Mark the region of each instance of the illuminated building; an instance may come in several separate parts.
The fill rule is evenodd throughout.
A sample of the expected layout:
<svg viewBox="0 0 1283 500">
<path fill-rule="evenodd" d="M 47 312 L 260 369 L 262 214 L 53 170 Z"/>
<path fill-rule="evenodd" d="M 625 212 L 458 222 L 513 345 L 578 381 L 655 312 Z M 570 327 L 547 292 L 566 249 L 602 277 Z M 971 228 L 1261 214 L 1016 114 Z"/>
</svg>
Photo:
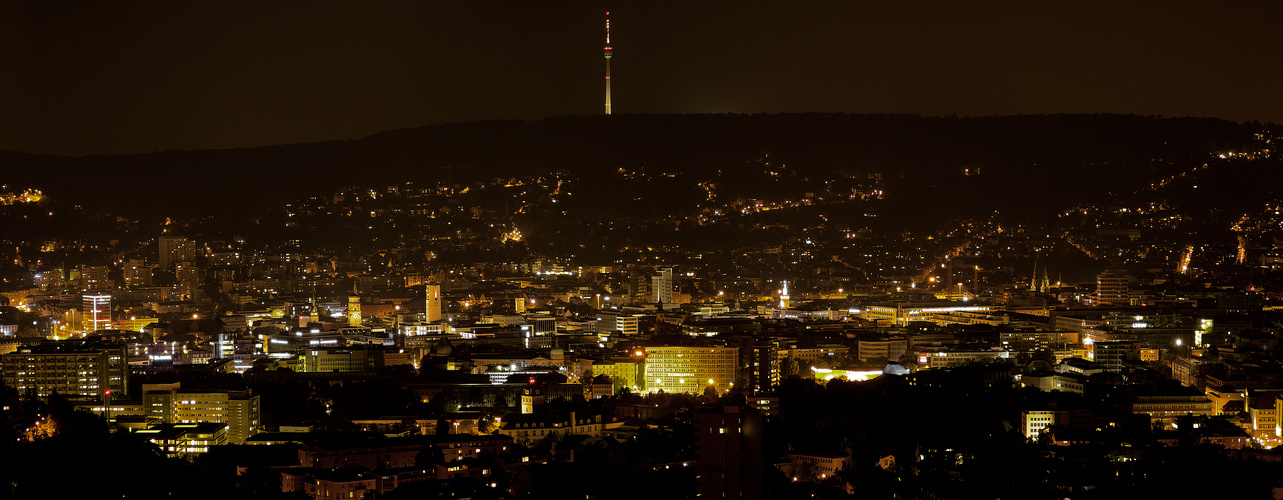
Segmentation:
<svg viewBox="0 0 1283 500">
<path fill-rule="evenodd" d="M 611 115 L 611 87 L 610 62 L 613 50 L 610 43 L 610 39 L 609 30 L 610 26 L 609 17 L 609 11 L 605 14 L 607 16 L 605 25 L 606 33 L 606 44 L 603 51 L 606 64 L 605 71 L 605 115 Z"/>
<path fill-rule="evenodd" d="M 187 288 L 188 295 L 200 285 L 202 271 L 200 267 L 196 266 L 189 262 L 182 262 L 174 265 L 174 273 L 177 283 Z"/>
<path fill-rule="evenodd" d="M 791 358 L 796 359 L 805 364 L 813 364 L 821 362 L 830 363 L 844 355 L 849 351 L 848 347 L 842 344 L 828 343 L 821 343 L 811 346 L 795 346 L 790 348 L 777 350 L 779 359 L 786 359 Z"/>
<path fill-rule="evenodd" d="M 80 290 L 87 291 L 114 288 L 114 282 L 109 279 L 110 266 L 81 266 L 80 270 L 79 283 Z"/>
<path fill-rule="evenodd" d="M 0 356 L 0 361 L 3 365 L 3 383 L 21 393 L 33 390 L 38 397 L 47 397 L 55 391 L 70 398 L 99 399 L 109 390 L 118 396 L 126 394 L 129 369 L 126 360 L 126 351 L 123 344 L 66 340 L 68 341 L 44 342 L 36 346 L 21 348 L 14 352 Z"/>
<path fill-rule="evenodd" d="M 1000 343 L 1003 348 L 1019 352 L 1027 352 L 1042 349 L 1062 350 L 1071 345 L 1077 344 L 1079 340 L 1079 332 L 1067 330 L 1063 331 L 1053 331 L 1031 328 L 1021 328 L 1013 331 L 1004 331 L 999 334 Z"/>
<path fill-rule="evenodd" d="M 599 314 L 598 325 L 598 331 L 618 331 L 625 337 L 638 335 L 639 331 L 639 325 L 640 315 L 617 313 L 603 312 Z"/>
<path fill-rule="evenodd" d="M 651 277 L 651 284 L 652 294 L 651 303 L 673 304 L 673 272 L 672 268 L 661 268 L 659 272 Z"/>
<path fill-rule="evenodd" d="M 1142 395 L 1136 396 L 1132 404 L 1131 413 L 1136 415 L 1143 414 L 1148 414 L 1151 420 L 1151 425 L 1157 424 L 1170 425 L 1178 418 L 1188 415 L 1205 416 L 1214 414 L 1213 403 L 1206 394 L 1190 389 L 1171 394 L 1149 395 Z"/>
<path fill-rule="evenodd" d="M 1032 440 L 1037 439 L 1040 433 L 1046 428 L 1057 424 L 1057 411 L 1053 410 L 1027 410 L 1022 412 L 1021 417 L 1021 430 L 1026 439 Z"/>
<path fill-rule="evenodd" d="M 88 293 L 82 295 L 82 324 L 86 332 L 91 332 L 102 330 L 109 329 L 111 325 L 111 303 L 112 295 L 109 293 Z"/>
<path fill-rule="evenodd" d="M 851 370 L 820 368 L 812 367 L 811 370 L 813 378 L 827 382 L 836 378 L 843 378 L 849 381 L 856 381 L 860 382 L 874 379 L 884 374 L 884 370 Z"/>
<path fill-rule="evenodd" d="M 630 271 L 628 286 L 629 301 L 634 304 L 655 303 L 652 299 L 654 295 L 652 284 L 652 271 L 648 269 L 634 269 Z"/>
<path fill-rule="evenodd" d="M 343 333 L 338 331 L 321 331 L 317 329 L 311 330 L 296 330 L 291 333 L 274 335 L 270 336 L 264 346 L 264 351 L 271 357 L 275 358 L 288 357 L 300 349 L 313 348 L 329 348 L 342 346 L 345 341 Z"/>
<path fill-rule="evenodd" d="M 616 393 L 625 388 L 633 392 L 645 391 L 645 358 L 639 355 L 632 359 L 625 360 L 617 359 L 593 362 L 591 369 L 594 376 L 606 375 L 612 379 L 613 389 Z"/>
<path fill-rule="evenodd" d="M 778 353 L 774 343 L 767 341 L 757 341 L 748 346 L 748 352 L 747 361 L 749 377 L 748 384 L 752 395 L 757 395 L 773 392 L 778 385 L 780 378 Z"/>
<path fill-rule="evenodd" d="M 147 417 L 171 424 L 203 423 L 218 423 L 227 425 L 227 442 L 233 444 L 244 444 L 248 438 L 260 431 L 260 397 L 251 395 L 249 391 L 181 391 L 179 383 L 167 384 L 144 384 L 142 401 Z"/>
<path fill-rule="evenodd" d="M 866 319 L 884 325 L 905 326 L 909 323 L 917 321 L 933 321 L 936 314 L 965 312 L 982 313 L 1002 310 L 1003 306 L 974 305 L 968 302 L 946 301 L 927 301 L 925 302 L 888 302 L 873 304 L 866 309 L 864 314 Z"/>
<path fill-rule="evenodd" d="M 763 417 L 771 417 L 779 414 L 779 397 L 774 395 L 757 395 L 749 398 L 747 402 L 751 406 L 759 411 Z"/>
<path fill-rule="evenodd" d="M 1250 432 L 1253 437 L 1267 439 L 1273 441 L 1276 436 L 1279 421 L 1276 402 L 1280 396 L 1283 396 L 1283 391 L 1259 391 L 1249 390 L 1246 405 L 1251 426 Z"/>
<path fill-rule="evenodd" d="M 431 438 L 434 445 L 442 451 L 443 461 L 448 462 L 479 458 L 485 456 L 500 456 L 508 454 L 512 448 L 513 440 L 510 436 L 497 435 L 447 434 L 445 435 L 437 435 Z"/>
<path fill-rule="evenodd" d="M 200 454 L 207 453 L 211 446 L 220 446 L 228 444 L 227 425 L 215 423 L 191 423 L 187 424 L 159 424 L 144 430 L 136 431 L 136 435 L 157 445 L 164 454 L 169 457 L 190 460 Z"/>
<path fill-rule="evenodd" d="M 724 498 L 761 499 L 763 494 L 762 423 L 760 413 L 755 409 L 746 405 L 708 406 L 697 409 L 694 416 L 698 462 L 697 479 L 697 496 L 704 498 Z"/>
<path fill-rule="evenodd" d="M 521 402 L 521 414 L 532 414 L 539 410 L 541 410 L 545 402 L 545 396 L 541 387 L 527 387 L 522 389 Z"/>
<path fill-rule="evenodd" d="M 595 437 L 601 436 L 605 428 L 602 416 L 598 415 L 585 416 L 573 411 L 561 411 L 551 410 L 527 414 L 508 414 L 502 418 L 497 434 L 510 437 L 517 443 L 527 443 L 553 436 L 553 439 L 570 435 L 583 435 Z"/>
<path fill-rule="evenodd" d="M 441 300 L 441 288 L 439 284 L 428 284 L 425 289 L 426 295 L 426 321 L 430 323 L 440 321 L 442 313 Z M 524 306 L 524 301 L 521 302 Z"/>
<path fill-rule="evenodd" d="M 1217 307 L 1231 314 L 1250 314 L 1262 312 L 1265 303 L 1264 294 L 1257 292 L 1227 292 L 1217 295 Z"/>
<path fill-rule="evenodd" d="M 1019 376 L 1019 383 L 1024 387 L 1033 387 L 1045 392 L 1059 391 L 1083 394 L 1088 376 L 1073 373 L 1039 372 L 1037 373 L 1026 373 Z"/>
<path fill-rule="evenodd" d="M 787 476 L 795 481 L 823 481 L 844 468 L 854 468 L 854 462 L 847 448 L 847 453 L 839 454 L 824 454 L 791 452 L 784 455 L 788 462 L 780 463 L 775 465 Z M 802 477 L 804 473 L 809 477 Z"/>
<path fill-rule="evenodd" d="M 1130 300 L 1128 283 L 1129 279 L 1127 275 L 1123 273 L 1114 271 L 1105 271 L 1097 276 L 1097 289 L 1096 300 L 1098 304 L 1107 305 L 1130 305 Z"/>
<path fill-rule="evenodd" d="M 908 340 L 900 337 L 877 340 L 862 340 L 858 341 L 858 351 L 857 358 L 862 362 L 868 362 L 872 359 L 877 358 L 881 358 L 890 361 L 899 361 L 906 352 L 908 348 Z"/>
<path fill-rule="evenodd" d="M 163 236 L 158 239 L 159 255 L 159 263 L 161 268 L 167 270 L 171 270 L 174 265 L 180 262 L 193 260 L 194 256 L 194 245 L 192 241 L 185 237 L 175 236 Z"/>
<path fill-rule="evenodd" d="M 301 371 L 310 373 L 353 372 L 367 372 L 376 370 L 376 360 L 367 349 L 349 348 L 314 348 L 312 349 L 303 349 L 300 353 Z"/>
<path fill-rule="evenodd" d="M 1115 372 L 1122 371 L 1128 360 L 1133 360 L 1139 358 L 1139 347 L 1135 342 L 1127 341 L 1102 341 L 1093 343 L 1093 360 L 1103 366 L 1106 371 Z"/>
<path fill-rule="evenodd" d="M 731 347 L 662 346 L 646 347 L 646 371 L 645 390 L 650 393 L 662 390 L 666 393 L 687 393 L 700 394 L 708 387 L 712 386 L 720 393 L 724 393 L 733 385 L 737 371 L 739 349 Z"/>
<path fill-rule="evenodd" d="M 973 350 L 961 349 L 944 349 L 928 351 L 920 351 L 918 355 L 918 363 L 921 368 L 944 368 L 964 366 L 977 361 L 985 360 L 1008 359 L 1011 352 L 994 348 Z"/>
<path fill-rule="evenodd" d="M 353 294 L 348 297 L 348 307 L 347 314 L 349 326 L 361 326 L 362 322 L 362 317 L 360 297 L 354 286 Z"/>
</svg>

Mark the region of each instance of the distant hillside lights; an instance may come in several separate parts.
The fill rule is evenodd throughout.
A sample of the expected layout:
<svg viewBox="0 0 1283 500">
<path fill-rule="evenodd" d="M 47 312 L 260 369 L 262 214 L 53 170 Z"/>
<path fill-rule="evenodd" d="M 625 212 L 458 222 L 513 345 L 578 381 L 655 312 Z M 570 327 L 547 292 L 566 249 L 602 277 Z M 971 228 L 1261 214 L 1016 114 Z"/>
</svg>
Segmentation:
<svg viewBox="0 0 1283 500">
<path fill-rule="evenodd" d="M 0 193 L 0 205 L 11 205 L 19 203 L 36 203 L 42 201 L 44 197 L 41 191 L 34 189 L 28 189 L 20 193 L 10 192 L 4 192 Z M 0 189 L 7 189 L 6 185 Z"/>
</svg>

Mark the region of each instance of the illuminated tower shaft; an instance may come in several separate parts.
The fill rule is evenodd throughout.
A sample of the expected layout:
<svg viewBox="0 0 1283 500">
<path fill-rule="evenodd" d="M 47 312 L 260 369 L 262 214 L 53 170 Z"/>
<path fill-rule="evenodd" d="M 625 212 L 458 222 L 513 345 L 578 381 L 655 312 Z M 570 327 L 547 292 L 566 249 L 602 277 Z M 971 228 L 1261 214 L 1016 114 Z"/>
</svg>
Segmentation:
<svg viewBox="0 0 1283 500">
<path fill-rule="evenodd" d="M 606 62 L 605 71 L 605 115 L 611 115 L 611 88 L 610 61 L 612 54 L 612 48 L 610 44 L 609 27 L 610 29 L 609 16 L 609 11 L 606 14 L 606 44 L 603 50 L 604 56 Z"/>
</svg>

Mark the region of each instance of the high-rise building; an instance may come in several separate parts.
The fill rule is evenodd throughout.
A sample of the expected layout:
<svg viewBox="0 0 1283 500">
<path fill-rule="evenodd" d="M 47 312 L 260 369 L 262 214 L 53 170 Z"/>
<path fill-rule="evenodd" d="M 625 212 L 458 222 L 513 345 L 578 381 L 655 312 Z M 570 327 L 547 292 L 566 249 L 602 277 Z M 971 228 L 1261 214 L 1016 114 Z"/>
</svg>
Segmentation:
<svg viewBox="0 0 1283 500">
<path fill-rule="evenodd" d="M 759 411 L 747 404 L 741 405 L 728 404 L 702 407 L 695 412 L 694 419 L 697 435 L 698 474 L 697 479 L 697 496 L 707 499 L 718 498 L 761 499 L 763 487 L 762 423 Z"/>
<path fill-rule="evenodd" d="M 739 349 L 731 347 L 683 346 L 654 346 L 645 348 L 646 358 L 646 368 L 645 387 L 648 392 L 656 392 L 662 390 L 666 393 L 677 393 L 681 392 L 699 394 L 710 386 L 716 389 L 718 393 L 723 393 L 733 386 L 738 367 Z"/>
<path fill-rule="evenodd" d="M 126 393 L 129 372 L 126 357 L 126 350 L 122 344 L 99 342 L 63 340 L 43 343 L 0 356 L 0 362 L 3 366 L 3 383 L 21 393 L 33 391 L 40 397 L 46 397 L 55 392 L 68 397 L 95 400 L 104 397 L 109 390 L 118 397 Z"/>
<path fill-rule="evenodd" d="M 176 282 L 187 288 L 192 291 L 200 285 L 202 270 L 200 267 L 194 265 L 188 261 L 185 263 L 176 263 L 174 269 Z"/>
<path fill-rule="evenodd" d="M 159 262 L 161 269 L 170 270 L 175 263 L 186 261 L 190 261 L 194 259 L 195 250 L 193 242 L 186 237 L 176 236 L 163 236 L 158 239 L 159 255 Z"/>
<path fill-rule="evenodd" d="M 151 286 L 152 269 L 146 265 L 142 259 L 131 259 L 124 264 L 122 271 L 125 285 L 130 287 L 147 286 Z"/>
<path fill-rule="evenodd" d="M 673 301 L 673 272 L 672 268 L 661 268 L 658 273 L 652 276 L 651 280 L 652 298 L 651 303 L 671 304 Z"/>
<path fill-rule="evenodd" d="M 241 391 L 212 390 L 206 391 L 181 389 L 180 383 L 166 384 L 143 384 L 143 407 L 147 417 L 157 419 L 165 423 L 180 424 L 210 422 L 227 424 L 228 443 L 243 444 L 250 437 L 259 432 L 261 419 L 260 398 L 247 390 Z"/>
<path fill-rule="evenodd" d="M 630 302 L 635 304 L 654 303 L 653 298 L 652 276 L 654 271 L 643 268 L 641 269 L 632 269 L 629 274 L 628 291 Z"/>
<path fill-rule="evenodd" d="M 609 12 L 607 12 L 605 25 L 606 43 L 603 49 L 604 57 L 606 62 L 605 73 L 605 115 L 611 115 L 611 87 L 610 62 L 613 50 L 611 46 L 610 37 L 610 29 Z"/>
<path fill-rule="evenodd" d="M 440 321 L 442 313 L 441 300 L 441 288 L 439 284 L 428 284 L 426 287 L 426 322 L 433 322 Z"/>
<path fill-rule="evenodd" d="M 79 280 L 80 290 L 85 291 L 108 289 L 114 288 L 115 283 L 109 279 L 110 266 L 81 266 L 80 271 Z"/>
<path fill-rule="evenodd" d="M 638 335 L 640 331 L 640 316 L 621 312 L 604 312 L 599 312 L 597 329 L 604 332 L 619 331 L 621 335 L 626 337 Z"/>
<path fill-rule="evenodd" d="M 771 393 L 778 386 L 780 377 L 779 367 L 778 350 L 775 344 L 768 340 L 757 340 L 748 346 L 747 366 L 749 389 L 752 395 Z"/>
<path fill-rule="evenodd" d="M 1093 360 L 1103 366 L 1106 371 L 1119 372 L 1126 366 L 1127 362 L 1138 358 L 1138 347 L 1134 341 L 1098 341 L 1093 343 Z"/>
<path fill-rule="evenodd" d="M 87 293 L 82 295 L 82 307 L 81 311 L 82 327 L 85 332 L 93 332 L 110 328 L 111 324 L 111 303 L 112 295 L 109 293 Z"/>
<path fill-rule="evenodd" d="M 1098 275 L 1097 290 L 1097 303 L 1105 305 L 1130 305 L 1130 300 L 1128 283 L 1129 279 L 1126 273 L 1114 271 L 1106 271 Z"/>
</svg>

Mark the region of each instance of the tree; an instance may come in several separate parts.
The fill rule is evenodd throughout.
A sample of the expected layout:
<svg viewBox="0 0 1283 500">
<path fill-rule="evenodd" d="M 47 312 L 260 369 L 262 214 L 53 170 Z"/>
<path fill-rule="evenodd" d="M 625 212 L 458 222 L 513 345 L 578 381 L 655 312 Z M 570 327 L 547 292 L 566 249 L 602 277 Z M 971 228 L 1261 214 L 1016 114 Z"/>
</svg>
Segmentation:
<svg viewBox="0 0 1283 500">
<path fill-rule="evenodd" d="M 15 336 L 19 338 L 38 338 L 45 337 L 37 329 L 30 325 L 24 323 L 16 329 Z"/>
</svg>

